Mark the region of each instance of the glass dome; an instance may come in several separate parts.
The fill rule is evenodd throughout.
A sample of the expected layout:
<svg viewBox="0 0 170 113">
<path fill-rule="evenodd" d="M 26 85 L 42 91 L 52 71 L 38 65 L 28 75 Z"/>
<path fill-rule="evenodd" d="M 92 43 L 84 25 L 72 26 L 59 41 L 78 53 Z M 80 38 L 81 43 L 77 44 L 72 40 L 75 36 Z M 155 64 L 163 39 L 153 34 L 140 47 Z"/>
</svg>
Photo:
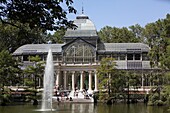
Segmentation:
<svg viewBox="0 0 170 113">
<path fill-rule="evenodd" d="M 74 24 L 78 27 L 75 29 L 68 29 L 65 34 L 65 37 L 90 37 L 97 36 L 96 28 L 92 21 L 89 19 L 89 17 L 83 14 L 78 16 L 77 16 L 75 21 L 74 19 Z"/>
</svg>

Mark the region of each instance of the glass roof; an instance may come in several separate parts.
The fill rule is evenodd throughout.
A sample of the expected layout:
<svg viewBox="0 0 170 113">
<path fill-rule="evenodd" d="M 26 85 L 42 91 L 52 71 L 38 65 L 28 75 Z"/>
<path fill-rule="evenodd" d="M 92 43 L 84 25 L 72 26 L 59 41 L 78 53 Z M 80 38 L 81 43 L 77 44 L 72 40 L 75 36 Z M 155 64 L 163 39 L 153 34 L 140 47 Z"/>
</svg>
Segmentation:
<svg viewBox="0 0 170 113">
<path fill-rule="evenodd" d="M 101 51 L 102 53 L 105 52 L 126 52 L 124 53 L 131 51 L 136 52 L 134 51 L 147 52 L 149 51 L 149 46 L 145 44 L 141 43 L 104 43 L 105 49 L 102 50 L 98 50 L 99 54 Z M 26 44 L 28 45 L 24 45 L 17 49 L 13 54 L 13 55 L 17 55 L 25 53 L 43 53 L 48 52 L 49 48 L 53 49 L 52 50 L 52 52 L 59 53 L 63 52 L 62 51 L 62 46 L 66 44 Z"/>
<path fill-rule="evenodd" d="M 122 52 L 135 51 L 148 52 L 149 50 L 149 46 L 145 44 L 141 43 L 104 43 L 105 47 L 105 50 L 100 50 L 97 52 L 110 52 L 108 51 L 113 52 Z"/>
<path fill-rule="evenodd" d="M 24 45 L 18 48 L 13 54 L 13 55 L 28 54 L 35 53 L 33 54 L 38 53 L 47 53 L 49 49 L 52 49 L 52 52 L 59 53 L 61 53 L 62 49 L 62 46 L 65 44 L 26 44 L 28 45 Z"/>
<path fill-rule="evenodd" d="M 88 16 L 81 14 L 83 15 L 77 16 L 76 20 L 74 20 L 74 24 L 78 27 L 75 29 L 68 29 L 65 34 L 65 37 L 81 37 L 85 36 L 86 37 L 97 36 L 97 34 L 95 26 L 92 21 L 88 18 Z"/>
</svg>

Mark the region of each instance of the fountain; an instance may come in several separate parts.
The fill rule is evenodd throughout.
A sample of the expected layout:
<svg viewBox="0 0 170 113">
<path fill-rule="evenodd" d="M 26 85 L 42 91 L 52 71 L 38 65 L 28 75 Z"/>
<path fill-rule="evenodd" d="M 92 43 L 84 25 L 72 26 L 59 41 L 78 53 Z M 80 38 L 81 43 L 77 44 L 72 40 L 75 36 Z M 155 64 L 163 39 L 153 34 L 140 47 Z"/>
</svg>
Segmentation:
<svg viewBox="0 0 170 113">
<path fill-rule="evenodd" d="M 46 62 L 44 77 L 43 85 L 44 85 L 43 95 L 42 95 L 43 97 L 42 101 L 42 105 L 41 110 L 44 111 L 51 111 L 52 109 L 52 98 L 53 94 L 54 78 L 54 69 L 53 60 L 52 51 L 53 50 L 49 49 Z"/>
</svg>

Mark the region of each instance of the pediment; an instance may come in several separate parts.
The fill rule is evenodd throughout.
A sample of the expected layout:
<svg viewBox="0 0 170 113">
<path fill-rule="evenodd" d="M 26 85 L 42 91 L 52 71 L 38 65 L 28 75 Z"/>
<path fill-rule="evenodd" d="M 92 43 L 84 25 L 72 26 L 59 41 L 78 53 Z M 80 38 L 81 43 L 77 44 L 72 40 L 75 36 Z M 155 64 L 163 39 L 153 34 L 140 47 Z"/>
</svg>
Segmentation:
<svg viewBox="0 0 170 113">
<path fill-rule="evenodd" d="M 88 45 L 94 47 L 92 48 L 96 48 L 96 46 L 90 43 L 83 39 L 79 38 L 78 38 L 74 40 L 73 40 L 70 42 L 62 46 L 62 50 L 65 50 L 68 46 L 73 45 L 78 43 L 82 43 L 83 44 L 84 43 Z"/>
</svg>

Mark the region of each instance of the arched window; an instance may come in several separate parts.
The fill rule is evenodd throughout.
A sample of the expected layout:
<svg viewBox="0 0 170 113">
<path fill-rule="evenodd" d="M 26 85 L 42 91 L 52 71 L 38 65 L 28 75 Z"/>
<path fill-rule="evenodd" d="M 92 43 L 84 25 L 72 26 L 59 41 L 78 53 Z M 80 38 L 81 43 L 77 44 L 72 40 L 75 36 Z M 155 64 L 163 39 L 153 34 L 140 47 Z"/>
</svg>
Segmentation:
<svg viewBox="0 0 170 113">
<path fill-rule="evenodd" d="M 94 62 L 95 56 L 95 51 L 93 47 L 92 46 L 85 43 L 81 43 L 77 42 L 72 44 L 66 48 L 63 55 L 64 55 L 64 62 L 67 63 L 90 63 Z"/>
</svg>

